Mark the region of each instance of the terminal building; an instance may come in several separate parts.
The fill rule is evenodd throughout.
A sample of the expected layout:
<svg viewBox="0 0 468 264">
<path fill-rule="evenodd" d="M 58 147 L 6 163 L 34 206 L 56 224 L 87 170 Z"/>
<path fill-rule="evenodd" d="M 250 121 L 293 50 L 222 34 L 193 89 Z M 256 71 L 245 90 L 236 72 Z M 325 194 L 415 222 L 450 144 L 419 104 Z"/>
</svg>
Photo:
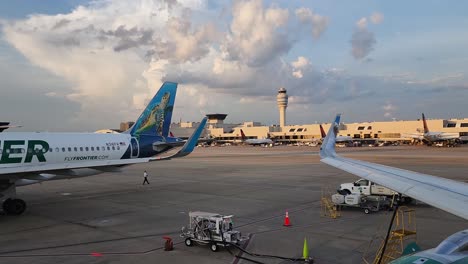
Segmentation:
<svg viewBox="0 0 468 264">
<path fill-rule="evenodd" d="M 305 143 L 318 141 L 322 138 L 319 126 L 319 124 L 291 125 L 287 125 L 286 114 L 286 110 L 288 103 L 288 97 L 286 88 L 279 88 L 277 96 L 277 103 L 279 111 L 279 125 L 265 126 L 258 122 L 251 121 L 238 124 L 229 124 L 224 122 L 228 114 L 211 114 L 207 115 L 208 119 L 207 125 L 201 137 L 212 138 L 222 142 L 241 142 L 241 128 L 248 139 L 272 138 L 277 142 L 292 143 L 301 142 Z M 340 123 L 339 136 L 348 136 L 357 141 L 369 142 L 382 141 L 411 141 L 412 139 L 404 136 L 412 133 L 423 132 L 423 123 L 420 119 L 408 121 L 381 121 L 357 123 Z M 441 132 L 459 133 L 461 141 L 468 143 L 468 118 L 461 119 L 432 119 L 426 120 L 430 131 Z M 187 138 L 192 134 L 199 123 L 197 122 L 180 122 L 171 124 L 171 131 L 176 137 Z M 321 124 L 326 131 L 328 131 L 330 124 Z"/>
</svg>

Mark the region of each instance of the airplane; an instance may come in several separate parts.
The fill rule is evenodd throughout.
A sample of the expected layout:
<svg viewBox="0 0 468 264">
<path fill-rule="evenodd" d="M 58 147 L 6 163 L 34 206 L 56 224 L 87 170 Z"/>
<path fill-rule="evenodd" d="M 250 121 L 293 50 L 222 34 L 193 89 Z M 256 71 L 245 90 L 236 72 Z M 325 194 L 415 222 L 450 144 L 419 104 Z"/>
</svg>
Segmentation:
<svg viewBox="0 0 468 264">
<path fill-rule="evenodd" d="M 50 133 L 8 132 L 0 133 L 0 199 L 4 213 L 12 215 L 20 215 L 26 210 L 26 202 L 16 196 L 16 187 L 38 183 L 50 180 L 69 179 L 94 175 L 112 171 L 118 171 L 120 167 L 133 164 L 164 160 L 186 156 L 192 152 L 207 122 L 206 116 L 189 139 L 184 142 L 168 135 L 177 88 L 177 83 L 165 82 L 153 98 L 132 127 L 127 132 L 112 134 L 86 133 Z M 155 156 L 179 146 L 183 147 L 176 153 L 167 157 Z"/>
<path fill-rule="evenodd" d="M 337 136 L 336 139 L 336 143 L 347 143 L 353 140 L 353 138 L 349 136 Z M 321 124 L 320 126 L 319 124 L 322 138 L 322 143 L 325 138 L 326 138 L 326 134 Z"/>
<path fill-rule="evenodd" d="M 387 166 L 341 157 L 335 151 L 335 138 L 338 132 L 340 119 L 340 115 L 337 115 L 329 130 L 328 134 L 324 141 L 320 150 L 321 162 L 361 177 L 438 208 L 467 220 L 468 220 L 468 184 L 448 179 Z M 450 236 L 442 242 L 436 248 L 418 252 L 404 256 L 389 263 L 398 264 L 429 263 L 439 264 L 457 263 L 468 263 L 468 228 Z"/>
<path fill-rule="evenodd" d="M 246 144 L 255 146 L 256 145 L 272 145 L 274 144 L 273 140 L 269 139 L 270 138 L 258 139 L 247 139 L 242 129 L 239 131 L 241 132 L 242 142 L 246 143 Z"/>
<path fill-rule="evenodd" d="M 428 145 L 432 145 L 433 143 L 446 141 L 447 142 L 451 142 L 458 141 L 460 137 L 459 133 L 439 132 L 430 132 L 428 128 L 424 113 L 422 113 L 422 119 L 423 123 L 424 133 L 414 133 L 406 134 L 402 135 L 405 137 L 409 137 L 414 139 L 421 140 L 427 144 Z"/>
<path fill-rule="evenodd" d="M 12 128 L 13 128 L 22 127 L 20 126 L 10 125 L 10 122 L 0 122 L 0 133 L 7 129 Z"/>
</svg>

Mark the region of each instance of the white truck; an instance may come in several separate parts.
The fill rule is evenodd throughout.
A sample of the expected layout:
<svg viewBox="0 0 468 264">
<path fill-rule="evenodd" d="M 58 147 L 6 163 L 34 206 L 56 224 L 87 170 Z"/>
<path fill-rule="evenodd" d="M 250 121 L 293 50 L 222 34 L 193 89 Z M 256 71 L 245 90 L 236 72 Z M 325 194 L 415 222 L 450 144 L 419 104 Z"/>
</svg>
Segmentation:
<svg viewBox="0 0 468 264">
<path fill-rule="evenodd" d="M 368 180 L 364 179 L 360 179 L 352 183 L 344 183 L 339 186 L 338 193 L 344 195 L 355 194 L 370 195 L 391 196 L 398 195 L 398 193 L 386 187 L 377 184 Z M 402 195 L 402 203 L 409 203 L 412 198 Z"/>
<path fill-rule="evenodd" d="M 394 194 L 398 194 L 398 193 L 386 187 L 375 184 L 375 183 L 365 179 L 360 179 L 352 183 L 345 183 L 341 184 L 337 192 L 344 195 L 353 194 L 372 195 L 376 195 L 393 196 Z"/>
</svg>

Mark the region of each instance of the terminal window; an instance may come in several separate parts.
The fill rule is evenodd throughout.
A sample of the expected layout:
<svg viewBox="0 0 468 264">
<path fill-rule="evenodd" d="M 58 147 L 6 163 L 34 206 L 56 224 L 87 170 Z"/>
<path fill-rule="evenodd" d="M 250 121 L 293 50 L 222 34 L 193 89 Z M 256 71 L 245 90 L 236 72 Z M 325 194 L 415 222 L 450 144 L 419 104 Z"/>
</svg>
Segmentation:
<svg viewBox="0 0 468 264">
<path fill-rule="evenodd" d="M 468 123 L 461 123 L 461 127 L 468 127 Z"/>
<path fill-rule="evenodd" d="M 363 126 L 359 126 L 357 130 L 364 130 L 365 127 Z"/>
</svg>

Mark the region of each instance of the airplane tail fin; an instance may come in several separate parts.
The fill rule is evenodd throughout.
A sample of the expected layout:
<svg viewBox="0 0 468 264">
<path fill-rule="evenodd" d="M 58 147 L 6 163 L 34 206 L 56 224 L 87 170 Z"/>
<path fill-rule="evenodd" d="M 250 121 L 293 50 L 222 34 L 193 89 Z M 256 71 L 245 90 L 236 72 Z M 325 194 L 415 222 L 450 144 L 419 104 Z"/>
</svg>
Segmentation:
<svg viewBox="0 0 468 264">
<path fill-rule="evenodd" d="M 321 136 L 323 140 L 326 136 L 326 134 L 322 126 L 323 125 L 318 125 L 320 126 Z"/>
<path fill-rule="evenodd" d="M 173 133 L 171 131 L 170 133 L 170 137 L 174 137 Z"/>
<path fill-rule="evenodd" d="M 335 157 L 336 155 L 335 149 L 336 139 L 336 135 L 337 137 L 340 122 L 341 114 L 337 114 L 334 121 L 331 125 L 326 137 L 325 138 L 320 149 L 320 155 L 322 159 L 324 159 L 328 157 Z"/>
<path fill-rule="evenodd" d="M 429 131 L 425 117 L 424 113 L 422 113 L 422 117 L 424 129 L 424 133 L 428 133 Z"/>
<path fill-rule="evenodd" d="M 242 141 L 245 141 L 246 139 L 246 137 L 242 129 L 240 130 L 241 134 Z"/>
<path fill-rule="evenodd" d="M 142 134 L 147 135 L 155 135 L 164 137 L 168 136 L 177 89 L 177 83 L 165 82 L 153 98 L 132 127 L 126 132 L 132 135 L 137 136 Z"/>
</svg>

